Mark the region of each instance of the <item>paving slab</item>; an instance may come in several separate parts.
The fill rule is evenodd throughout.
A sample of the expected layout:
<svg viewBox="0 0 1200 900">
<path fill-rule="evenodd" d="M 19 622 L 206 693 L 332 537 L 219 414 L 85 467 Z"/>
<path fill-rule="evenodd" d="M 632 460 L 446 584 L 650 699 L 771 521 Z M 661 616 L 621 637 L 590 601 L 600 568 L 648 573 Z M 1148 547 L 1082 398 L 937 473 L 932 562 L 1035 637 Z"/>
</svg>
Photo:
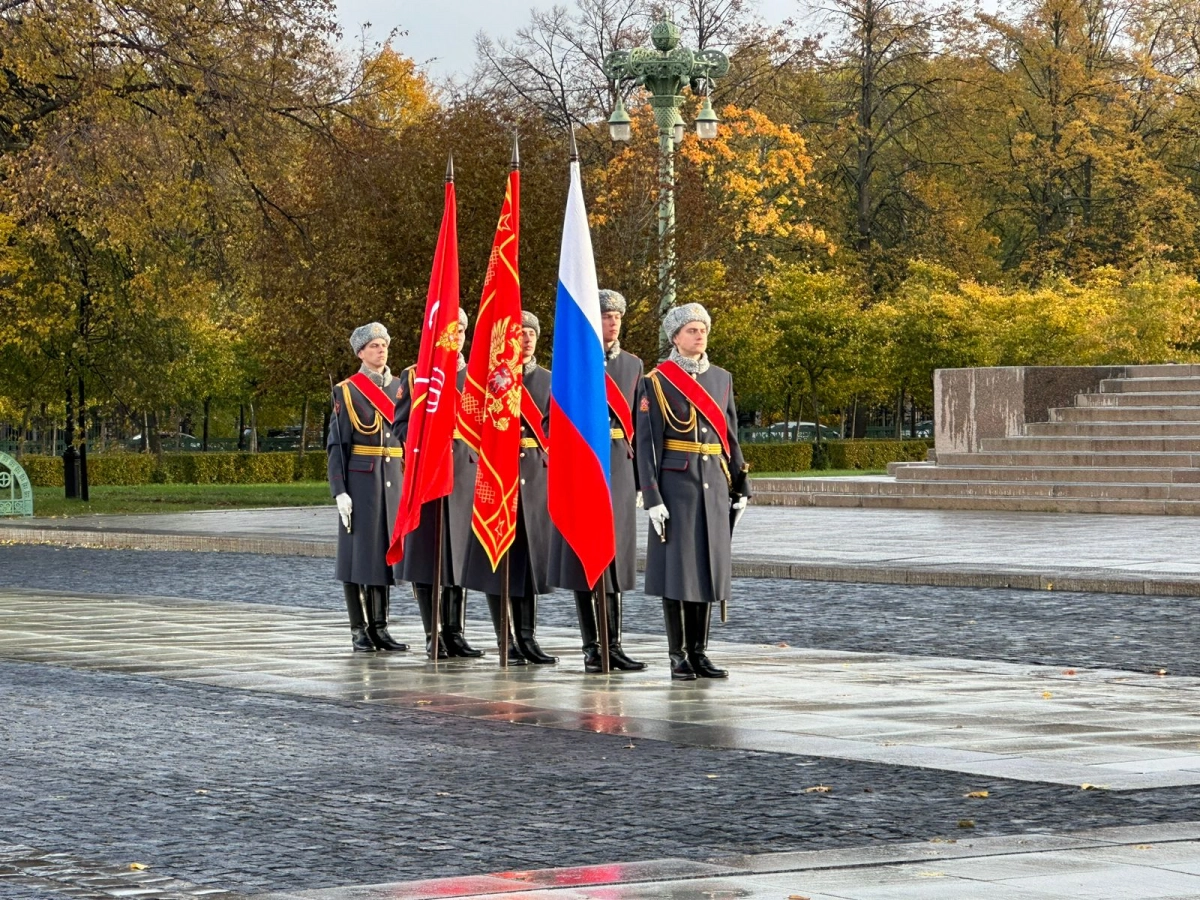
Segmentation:
<svg viewBox="0 0 1200 900">
<path fill-rule="evenodd" d="M 922 585 L 971 586 L 1138 594 L 1200 596 L 1200 536 L 1188 517 L 847 508 L 799 507 L 751 507 L 734 536 L 734 571 L 737 576 Z M 337 523 L 334 507 L 317 507 L 0 521 L 0 542 L 160 550 L 216 551 L 323 557 L 334 555 Z M 644 554 L 646 527 L 642 521 L 638 544 Z"/>
<path fill-rule="evenodd" d="M 181 680 L 239 690 L 392 705 L 517 724 L 677 742 L 686 745 L 821 756 L 1061 785 L 1091 785 L 1115 791 L 1200 784 L 1200 756 L 1193 740 L 1200 731 L 1200 678 L 1151 676 L 1114 670 L 1073 670 L 976 660 L 713 643 L 714 657 L 738 660 L 730 680 L 671 683 L 664 663 L 654 662 L 646 672 L 586 678 L 565 666 L 500 670 L 494 658 L 431 663 L 419 654 L 349 654 L 340 615 L 297 608 L 181 599 L 2 591 L 0 595 L 0 658 Z M 654 661 L 666 659 L 662 639 L 636 634 L 625 643 L 632 654 Z M 541 628 L 542 645 L 565 656 L 573 651 L 578 635 L 569 629 Z M 487 635 L 475 632 L 470 637 L 484 647 Z M 1076 752 L 1062 752 L 1065 735 Z"/>
</svg>

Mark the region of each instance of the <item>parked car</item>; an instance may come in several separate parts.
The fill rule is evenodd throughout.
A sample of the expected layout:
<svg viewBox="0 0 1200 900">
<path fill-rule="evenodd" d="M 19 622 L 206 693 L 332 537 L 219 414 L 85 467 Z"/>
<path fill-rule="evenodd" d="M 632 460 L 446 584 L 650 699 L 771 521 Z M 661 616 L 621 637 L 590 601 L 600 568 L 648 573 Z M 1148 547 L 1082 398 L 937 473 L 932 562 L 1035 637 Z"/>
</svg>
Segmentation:
<svg viewBox="0 0 1200 900">
<path fill-rule="evenodd" d="M 190 434 L 182 432 L 159 432 L 159 440 L 164 451 L 199 451 L 202 447 L 202 441 Z M 126 448 L 137 453 L 143 449 L 142 440 L 142 434 L 138 433 L 128 439 L 125 443 Z"/>
<path fill-rule="evenodd" d="M 768 426 L 767 432 L 781 440 L 815 441 L 816 437 L 816 424 L 812 422 L 798 421 L 776 423 Z M 820 425 L 821 440 L 840 439 L 840 432 L 836 429 Z"/>
</svg>

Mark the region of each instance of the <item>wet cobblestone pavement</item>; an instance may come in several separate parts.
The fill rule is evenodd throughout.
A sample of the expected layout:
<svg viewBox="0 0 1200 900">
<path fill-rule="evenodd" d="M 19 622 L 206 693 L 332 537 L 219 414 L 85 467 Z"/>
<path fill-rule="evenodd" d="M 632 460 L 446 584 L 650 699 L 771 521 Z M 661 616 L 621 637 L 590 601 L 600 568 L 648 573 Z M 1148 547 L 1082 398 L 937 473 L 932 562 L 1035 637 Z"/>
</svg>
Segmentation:
<svg viewBox="0 0 1200 900">
<path fill-rule="evenodd" d="M 291 698 L 154 679 L 0 662 L 0 720 L 5 723 L 0 751 L 0 840 L 120 867 L 143 861 L 154 875 L 247 893 L 634 859 L 699 859 L 730 854 L 839 847 L 1099 826 L 1189 821 L 1200 818 L 1200 799 L 1193 790 L 1092 791 L 911 768 L 779 754 L 704 749 L 597 734 L 528 728 L 379 706 Z M 987 800 L 965 798 L 972 791 L 988 791 Z"/>
<path fill-rule="evenodd" d="M 1153 673 L 1163 668 L 1178 675 L 1200 675 L 1200 628 L 1195 619 L 1196 598 L 995 589 L 854 584 L 776 580 L 736 579 L 728 624 L 714 623 L 713 639 L 749 643 L 787 643 L 793 646 L 996 660 L 1057 666 L 1106 667 Z M 184 553 L 86 549 L 19 545 L 0 548 L 0 586 L 247 601 L 336 610 L 342 603 L 330 560 L 220 553 Z M 662 633 L 660 602 L 633 591 L 627 595 L 625 631 Z M 561 591 L 539 601 L 539 621 L 547 625 L 574 626 L 573 598 Z M 403 634 L 413 636 L 417 613 L 406 585 L 396 588 Z M 472 594 L 467 607 L 471 619 L 487 617 L 481 596 Z"/>
</svg>

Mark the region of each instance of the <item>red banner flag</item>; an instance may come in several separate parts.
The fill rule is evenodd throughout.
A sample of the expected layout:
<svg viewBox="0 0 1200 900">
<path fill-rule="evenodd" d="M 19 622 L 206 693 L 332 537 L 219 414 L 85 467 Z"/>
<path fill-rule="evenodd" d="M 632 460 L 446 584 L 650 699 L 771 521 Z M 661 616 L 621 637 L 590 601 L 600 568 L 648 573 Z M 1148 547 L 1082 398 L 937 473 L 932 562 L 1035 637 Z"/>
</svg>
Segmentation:
<svg viewBox="0 0 1200 900">
<path fill-rule="evenodd" d="M 418 360 L 415 367 L 413 396 L 405 449 L 405 464 L 403 488 L 391 543 L 386 559 L 390 565 L 403 559 L 405 537 L 419 526 L 422 504 L 449 494 L 453 487 L 452 441 L 457 411 L 456 375 L 458 354 L 457 331 L 459 324 L 459 280 L 455 193 L 452 171 L 447 174 L 443 218 L 434 257 Z"/>
<path fill-rule="evenodd" d="M 519 209 L 519 173 L 514 150 L 514 166 L 509 178 L 487 271 L 461 401 L 459 432 L 479 456 L 473 504 L 472 529 L 484 548 L 495 571 L 516 536 L 519 477 L 520 418 L 522 382 L 520 341 L 522 317 L 518 263 Z"/>
</svg>

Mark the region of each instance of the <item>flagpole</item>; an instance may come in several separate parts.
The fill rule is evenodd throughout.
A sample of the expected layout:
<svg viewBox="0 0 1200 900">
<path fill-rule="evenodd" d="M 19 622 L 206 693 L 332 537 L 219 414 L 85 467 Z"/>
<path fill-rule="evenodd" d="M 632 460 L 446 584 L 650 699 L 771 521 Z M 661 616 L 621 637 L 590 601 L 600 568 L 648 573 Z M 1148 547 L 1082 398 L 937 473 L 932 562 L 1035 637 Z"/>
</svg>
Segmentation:
<svg viewBox="0 0 1200 900">
<path fill-rule="evenodd" d="M 509 551 L 505 551 L 501 564 L 501 612 L 500 667 L 505 670 L 508 666 L 509 635 L 510 623 L 510 593 L 509 576 L 510 572 L 509 557 Z"/>
<path fill-rule="evenodd" d="M 433 584 L 433 593 L 431 613 L 431 646 L 429 652 L 429 656 L 436 666 L 439 655 L 440 629 L 440 612 L 442 588 L 442 579 L 444 559 L 443 522 L 444 497 L 436 499 L 435 522 L 435 566 Z"/>
<path fill-rule="evenodd" d="M 610 645 L 609 634 L 609 621 L 607 604 L 608 584 L 608 567 L 606 565 L 596 586 L 600 590 L 598 606 L 599 631 L 601 663 L 601 674 L 610 674 L 611 668 L 609 650 Z"/>
</svg>

